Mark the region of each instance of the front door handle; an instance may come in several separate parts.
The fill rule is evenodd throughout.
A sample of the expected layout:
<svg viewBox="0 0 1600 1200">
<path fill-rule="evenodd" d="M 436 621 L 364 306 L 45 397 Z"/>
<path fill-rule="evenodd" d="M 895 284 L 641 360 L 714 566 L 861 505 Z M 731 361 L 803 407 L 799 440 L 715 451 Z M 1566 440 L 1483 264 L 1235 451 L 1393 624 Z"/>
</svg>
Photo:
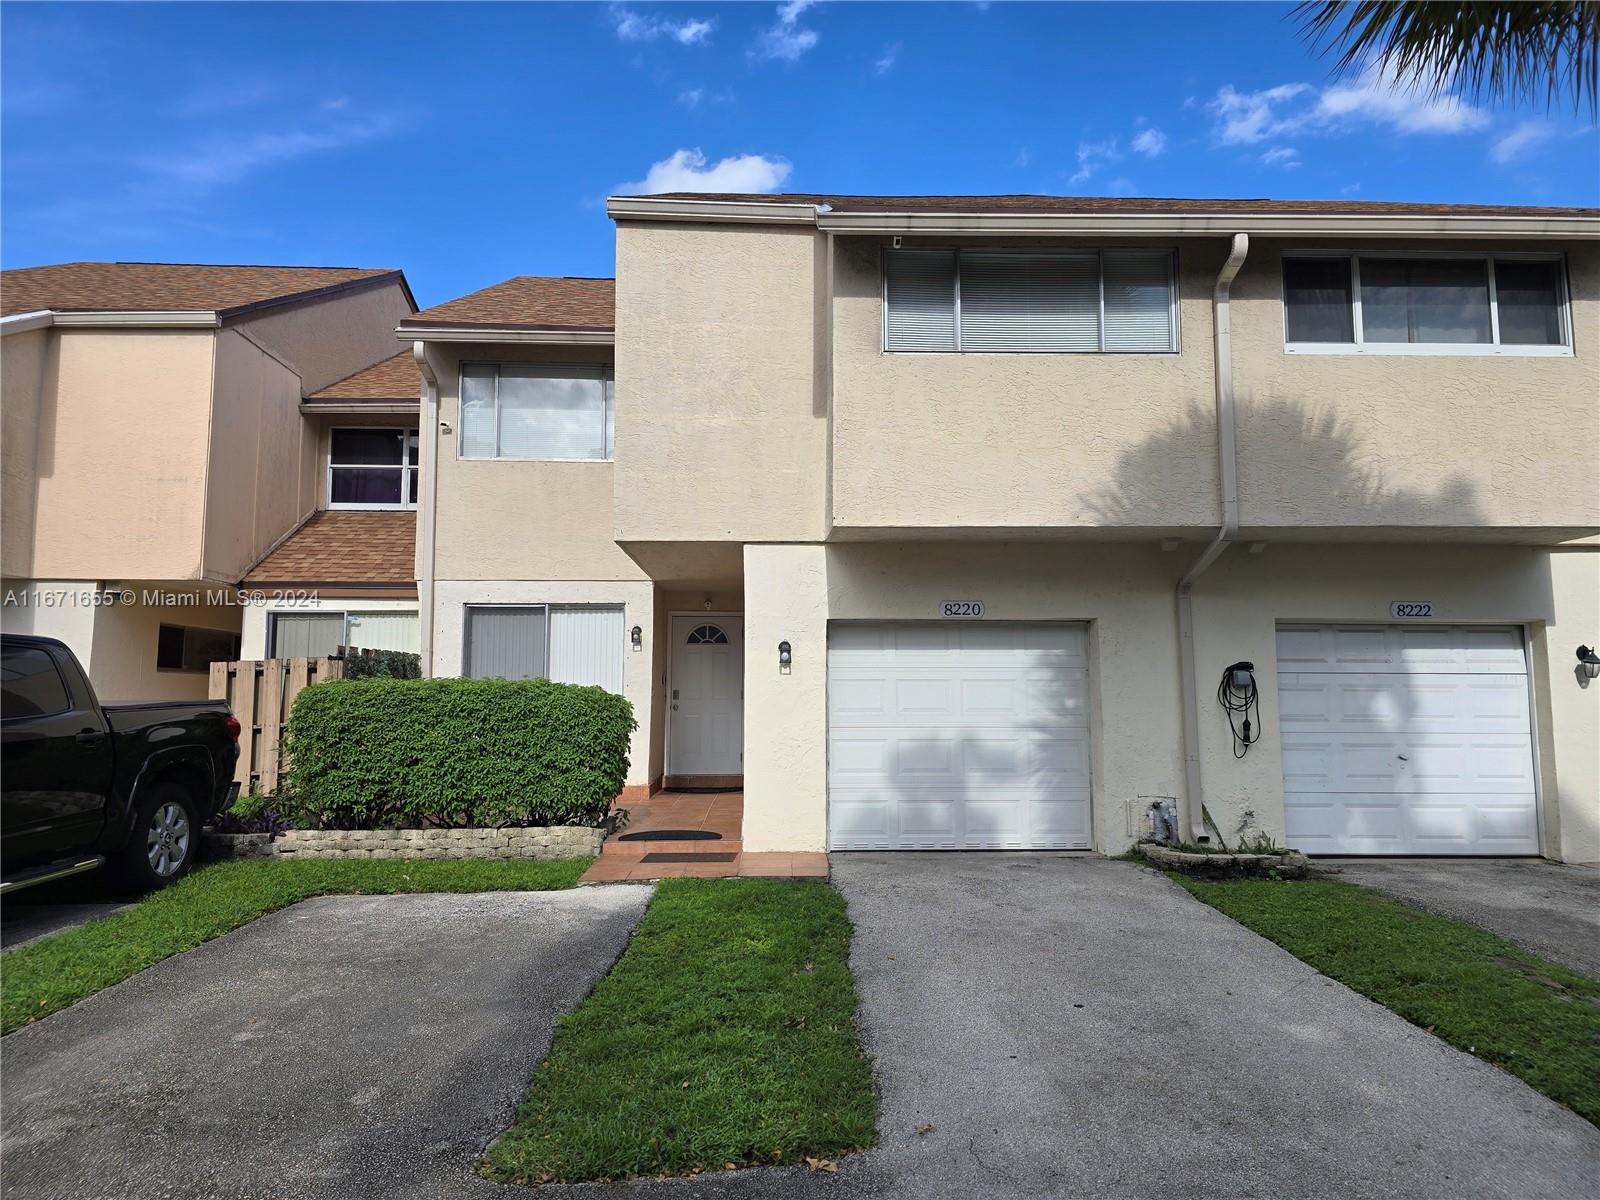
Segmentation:
<svg viewBox="0 0 1600 1200">
<path fill-rule="evenodd" d="M 75 741 L 81 745 L 97 745 L 105 739 L 105 732 L 91 729 L 85 729 L 75 734 Z"/>
</svg>

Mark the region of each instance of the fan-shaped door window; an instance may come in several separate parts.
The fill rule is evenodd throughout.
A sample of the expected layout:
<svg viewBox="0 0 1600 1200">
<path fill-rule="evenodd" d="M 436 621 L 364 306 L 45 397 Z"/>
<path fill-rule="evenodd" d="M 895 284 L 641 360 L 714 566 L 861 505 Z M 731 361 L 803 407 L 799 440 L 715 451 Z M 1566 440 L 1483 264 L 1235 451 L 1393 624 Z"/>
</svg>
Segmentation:
<svg viewBox="0 0 1600 1200">
<path fill-rule="evenodd" d="M 686 645 L 727 645 L 729 640 L 724 630 L 717 626 L 709 624 L 705 624 L 694 627 L 686 637 Z"/>
</svg>

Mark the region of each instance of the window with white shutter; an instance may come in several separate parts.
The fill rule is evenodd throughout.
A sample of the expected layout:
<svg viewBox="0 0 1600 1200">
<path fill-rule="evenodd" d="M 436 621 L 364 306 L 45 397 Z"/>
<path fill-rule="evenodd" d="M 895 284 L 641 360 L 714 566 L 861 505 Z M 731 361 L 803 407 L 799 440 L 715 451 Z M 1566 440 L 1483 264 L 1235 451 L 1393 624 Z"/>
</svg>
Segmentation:
<svg viewBox="0 0 1600 1200">
<path fill-rule="evenodd" d="M 888 352 L 1030 353 L 1170 353 L 1177 350 L 1174 255 L 1166 250 L 1051 251 L 999 249 L 917 249 L 890 250 L 885 253 L 884 346 Z"/>
</svg>

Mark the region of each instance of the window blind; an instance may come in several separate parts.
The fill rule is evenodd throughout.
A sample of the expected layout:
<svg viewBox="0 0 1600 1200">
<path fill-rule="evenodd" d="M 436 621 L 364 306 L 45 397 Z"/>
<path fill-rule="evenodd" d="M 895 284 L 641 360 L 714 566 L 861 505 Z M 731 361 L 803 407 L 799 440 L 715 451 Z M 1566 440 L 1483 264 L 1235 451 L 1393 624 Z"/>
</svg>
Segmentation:
<svg viewBox="0 0 1600 1200">
<path fill-rule="evenodd" d="M 960 254 L 960 349 L 969 352 L 1024 352 L 1057 353 L 1100 349 L 1098 272 L 1095 255 L 1043 254 L 970 251 Z"/>
<path fill-rule="evenodd" d="M 1173 322 L 1173 257 L 1167 252 L 1108 250 L 1102 254 L 1104 281 L 1105 350 L 1116 352 L 1169 352 L 1175 349 Z"/>
<path fill-rule="evenodd" d="M 278 615 L 273 616 L 273 643 L 272 656 L 279 659 L 299 656 L 320 657 L 333 655 L 345 639 L 345 613 Z"/>
<path fill-rule="evenodd" d="M 885 339 L 887 349 L 897 351 L 953 351 L 956 347 L 955 292 L 955 253 L 951 250 L 890 250 L 887 255 L 886 272 L 887 309 Z"/>
<path fill-rule="evenodd" d="M 473 678 L 527 679 L 544 677 L 546 657 L 545 636 L 546 624 L 545 609 L 541 606 L 515 607 L 468 607 L 466 639 L 467 676 Z"/>
<path fill-rule="evenodd" d="M 618 695 L 623 691 L 624 610 L 617 607 L 553 607 L 550 611 L 550 643 L 548 655 L 548 677 L 558 682 L 599 687 Z"/>
<path fill-rule="evenodd" d="M 490 458 L 495 456 L 496 438 L 496 416 L 495 412 L 496 368 L 489 365 L 468 365 L 463 368 L 461 383 L 461 405 L 459 438 L 460 455 L 465 458 Z"/>
</svg>

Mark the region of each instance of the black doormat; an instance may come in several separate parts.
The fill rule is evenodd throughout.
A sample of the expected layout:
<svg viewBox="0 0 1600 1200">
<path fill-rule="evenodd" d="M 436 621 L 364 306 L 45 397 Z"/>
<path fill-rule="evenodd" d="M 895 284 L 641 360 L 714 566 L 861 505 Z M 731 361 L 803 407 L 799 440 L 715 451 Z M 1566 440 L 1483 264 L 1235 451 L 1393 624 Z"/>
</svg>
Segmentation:
<svg viewBox="0 0 1600 1200">
<path fill-rule="evenodd" d="M 621 841 L 639 841 L 643 840 L 660 841 L 688 841 L 721 840 L 722 835 L 713 831 L 701 830 L 669 830 L 640 831 L 621 834 L 616 840 Z"/>
<path fill-rule="evenodd" d="M 737 857 L 733 852 L 717 853 L 683 853 L 653 852 L 644 855 L 640 861 L 644 863 L 683 863 L 702 862 L 709 863 L 732 862 Z"/>
</svg>

